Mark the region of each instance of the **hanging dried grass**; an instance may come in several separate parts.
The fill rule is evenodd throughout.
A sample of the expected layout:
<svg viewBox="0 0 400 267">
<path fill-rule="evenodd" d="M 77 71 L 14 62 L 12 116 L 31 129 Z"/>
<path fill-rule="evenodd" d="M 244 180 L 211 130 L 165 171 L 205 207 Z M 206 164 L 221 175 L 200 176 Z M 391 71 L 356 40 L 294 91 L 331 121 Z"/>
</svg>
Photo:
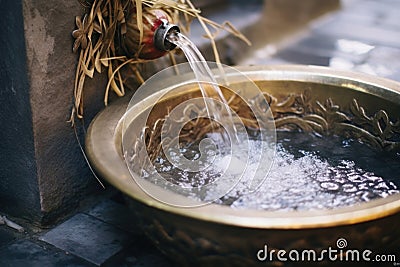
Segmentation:
<svg viewBox="0 0 400 267">
<path fill-rule="evenodd" d="M 74 102 L 71 114 L 70 121 L 73 126 L 75 118 L 83 118 L 84 110 L 83 91 L 86 77 L 93 78 L 95 72 L 100 73 L 107 68 L 108 80 L 104 96 L 104 102 L 107 106 L 110 89 L 119 96 L 123 96 L 125 92 L 122 68 L 129 68 L 135 75 L 138 82 L 143 84 L 144 80 L 139 70 L 140 65 L 154 59 L 143 59 L 144 47 L 143 42 L 146 38 L 145 33 L 155 10 L 162 10 L 170 18 L 172 23 L 177 24 L 183 33 L 187 34 L 190 29 L 190 24 L 193 19 L 198 19 L 212 45 L 216 63 L 221 63 L 216 45 L 215 39 L 220 30 L 225 30 L 249 44 L 248 40 L 227 21 L 221 25 L 201 16 L 200 10 L 196 9 L 190 0 L 78 0 L 81 5 L 86 8 L 87 12 L 83 17 L 76 16 L 76 24 L 77 28 L 72 34 L 75 39 L 72 52 L 79 52 L 79 60 L 77 66 L 74 87 Z M 133 32 L 133 42 L 129 43 L 129 49 L 136 53 L 127 52 L 124 48 L 123 37 Z M 174 55 L 170 52 L 171 64 L 175 63 Z"/>
</svg>

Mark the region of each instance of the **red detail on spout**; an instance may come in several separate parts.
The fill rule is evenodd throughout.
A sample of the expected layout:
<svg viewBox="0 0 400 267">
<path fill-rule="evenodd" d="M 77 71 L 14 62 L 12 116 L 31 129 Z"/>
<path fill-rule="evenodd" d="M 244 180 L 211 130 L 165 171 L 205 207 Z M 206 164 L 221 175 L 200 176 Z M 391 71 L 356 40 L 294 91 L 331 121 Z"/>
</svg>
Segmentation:
<svg viewBox="0 0 400 267">
<path fill-rule="evenodd" d="M 123 48 L 126 53 L 128 57 L 134 58 L 147 59 L 155 59 L 161 57 L 167 53 L 167 51 L 162 51 L 156 48 L 154 44 L 154 35 L 158 28 L 162 25 L 164 21 L 170 22 L 171 20 L 166 12 L 158 9 L 143 10 L 143 36 L 142 43 L 140 43 L 140 33 L 137 25 L 136 8 L 131 12 L 131 15 L 127 19 L 127 32 L 123 38 Z"/>
</svg>

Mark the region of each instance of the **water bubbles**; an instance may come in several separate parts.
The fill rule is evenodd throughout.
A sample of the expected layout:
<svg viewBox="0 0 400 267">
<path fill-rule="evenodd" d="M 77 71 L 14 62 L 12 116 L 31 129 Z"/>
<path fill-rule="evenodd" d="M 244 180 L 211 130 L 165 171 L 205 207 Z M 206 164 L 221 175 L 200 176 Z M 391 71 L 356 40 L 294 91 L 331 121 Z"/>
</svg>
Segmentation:
<svg viewBox="0 0 400 267">
<path fill-rule="evenodd" d="M 219 173 L 224 174 L 224 177 L 221 177 L 221 181 L 218 182 L 224 182 L 229 183 L 229 181 L 240 181 L 240 179 L 245 170 L 246 166 L 246 162 L 243 162 L 234 156 L 230 155 L 229 156 L 225 156 L 221 158 L 217 158 L 215 162 L 215 170 Z M 206 193 L 211 196 L 210 192 L 214 192 L 216 188 L 212 188 Z"/>
<path fill-rule="evenodd" d="M 292 133 L 293 137 L 278 138 L 277 150 L 273 165 L 265 182 L 255 191 L 250 193 L 246 191 L 247 177 L 252 177 L 258 165 L 257 157 L 251 154 L 243 176 L 239 183 L 223 197 L 215 202 L 239 209 L 255 209 L 288 211 L 330 209 L 370 201 L 377 198 L 383 198 L 400 192 L 398 187 L 394 181 L 387 180 L 377 174 L 386 166 L 374 166 L 369 162 L 365 164 L 361 164 L 355 160 L 353 150 L 356 148 L 352 142 L 345 146 L 347 154 L 341 151 L 340 156 L 348 159 L 336 158 L 335 151 L 328 155 L 321 156 L 319 152 L 305 149 L 299 149 L 297 154 L 292 140 L 306 139 L 311 143 L 306 134 Z M 234 167 L 230 169 L 228 175 L 235 179 L 240 175 L 246 162 L 238 155 L 225 155 L 216 158 L 216 164 L 214 169 L 195 177 L 201 185 L 219 172 L 223 172 L 231 161 Z M 253 151 L 257 152 L 257 147 L 261 147 L 260 140 L 250 140 L 249 145 Z M 374 154 L 372 150 L 370 154 L 364 155 L 374 162 Z M 320 147 L 315 148 L 321 150 L 321 145 L 326 141 L 318 140 Z M 367 170 L 366 167 L 372 167 L 377 173 Z M 190 180 L 190 172 L 184 175 L 179 173 Z M 215 192 L 205 192 L 205 194 L 212 194 Z"/>
<path fill-rule="evenodd" d="M 350 147 L 351 145 L 351 140 L 343 140 L 342 143 L 342 147 Z"/>
<path fill-rule="evenodd" d="M 386 183 L 387 182 L 381 182 L 375 185 L 377 186 L 374 186 L 374 189 L 382 189 L 386 190 L 390 188 L 389 187 Z"/>
<path fill-rule="evenodd" d="M 345 184 L 342 187 L 344 192 L 349 193 L 353 193 L 358 191 L 358 189 L 356 185 L 349 183 Z"/>
<path fill-rule="evenodd" d="M 251 194 L 241 194 L 239 190 L 230 192 L 227 197 L 230 201 L 228 205 L 234 208 L 249 209 L 277 210 L 284 211 L 329 209 L 338 207 L 354 205 L 361 202 L 367 202 L 377 198 L 383 198 L 400 192 L 395 182 L 385 179 L 377 174 L 386 167 L 375 160 L 378 156 L 371 150 L 363 156 L 370 161 L 363 163 L 358 162 L 356 156 L 358 148 L 354 142 L 346 142 L 341 149 L 346 149 L 337 155 L 336 151 L 329 153 L 328 149 L 320 149 L 325 144 L 331 141 L 318 140 L 319 144 L 318 151 L 310 150 L 311 146 L 304 146 L 305 142 L 312 143 L 310 137 L 304 134 L 292 134 L 293 138 L 284 137 L 278 138 L 277 152 L 274 164 L 266 181 L 257 191 Z M 297 145 L 292 143 L 296 140 L 301 144 L 301 149 L 295 150 Z M 368 166 L 377 172 L 367 171 Z M 326 153 L 321 157 L 320 150 Z M 393 175 L 399 172 L 392 172 Z"/>
<path fill-rule="evenodd" d="M 350 173 L 347 177 L 350 182 L 355 183 L 361 183 L 365 181 L 364 177 L 359 175 L 355 173 Z"/>
<path fill-rule="evenodd" d="M 339 185 L 337 183 L 331 182 L 324 182 L 320 184 L 321 188 L 331 191 L 337 191 L 339 189 Z"/>
</svg>

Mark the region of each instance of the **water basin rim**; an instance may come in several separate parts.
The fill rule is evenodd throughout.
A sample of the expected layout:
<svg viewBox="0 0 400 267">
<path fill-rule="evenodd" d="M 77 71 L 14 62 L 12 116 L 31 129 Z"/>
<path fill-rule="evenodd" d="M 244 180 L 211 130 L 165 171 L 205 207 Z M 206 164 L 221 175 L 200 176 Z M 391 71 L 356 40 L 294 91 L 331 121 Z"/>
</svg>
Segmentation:
<svg viewBox="0 0 400 267">
<path fill-rule="evenodd" d="M 322 66 L 304 65 L 292 65 L 278 65 L 268 66 L 264 65 L 238 66 L 233 67 L 239 72 L 230 73 L 227 77 L 230 75 L 234 78 L 239 73 L 247 77 L 249 80 L 256 81 L 264 80 L 269 81 L 290 81 L 303 82 L 322 83 L 328 85 L 341 86 L 349 89 L 368 93 L 372 95 L 390 100 L 393 100 L 393 96 L 397 96 L 400 102 L 400 82 L 381 77 L 354 71 L 340 70 Z M 157 92 L 157 96 L 161 96 L 173 89 L 197 83 L 196 79 L 189 73 L 180 75 L 180 79 L 173 85 L 165 87 Z M 220 70 L 216 68 L 212 70 L 215 75 L 220 75 Z M 153 94 L 143 99 L 144 102 L 149 98 L 154 98 Z"/>
<path fill-rule="evenodd" d="M 238 66 L 234 67 L 252 80 L 260 80 L 279 81 L 283 80 L 287 81 L 310 82 L 316 83 L 323 82 L 324 84 L 340 86 L 355 90 L 359 90 L 365 92 L 365 88 L 361 88 L 360 84 L 367 86 L 368 89 L 379 88 L 379 94 L 383 91 L 387 91 L 399 94 L 400 92 L 400 82 L 386 78 L 372 75 L 355 71 L 334 69 L 335 68 L 321 66 L 307 65 L 299 65 L 291 64 L 289 65 L 274 65 L 270 66 L 264 65 Z M 378 94 L 376 96 L 382 97 L 382 95 Z"/>
<path fill-rule="evenodd" d="M 144 193 L 137 190 L 137 186 L 130 177 L 128 170 L 117 151 L 114 130 L 126 107 L 126 98 L 122 104 L 122 100 L 111 105 L 97 116 L 93 121 L 89 129 L 86 141 L 89 160 L 102 177 L 129 196 L 145 205 L 168 212 L 205 221 L 243 227 L 273 229 L 291 229 L 329 227 L 358 223 L 376 219 L 400 212 L 400 194 L 350 207 L 339 208 L 334 210 L 287 212 L 273 212 L 250 210 L 238 210 L 214 204 L 192 209 L 188 209 L 169 206 L 152 199 Z M 302 74 L 316 76 L 320 75 L 328 76 L 330 74 L 338 79 L 347 79 L 365 84 L 363 80 L 366 75 L 360 75 L 354 80 L 354 72 L 341 72 L 339 76 L 336 70 L 325 68 L 302 66 L 279 66 L 267 67 L 253 66 L 251 67 L 239 67 L 239 70 L 245 73 L 251 78 L 263 75 L 263 77 L 277 73 L 288 76 Z M 389 80 L 382 80 L 385 84 L 399 93 L 400 85 Z M 374 82 L 373 76 L 366 78 L 378 86 L 381 84 L 381 78 Z M 96 145 L 99 141 L 103 143 L 103 147 Z M 110 169 L 117 166 L 117 173 Z M 107 159 L 103 159 L 100 155 L 107 155 Z M 99 129 L 109 129 L 104 131 Z"/>
</svg>

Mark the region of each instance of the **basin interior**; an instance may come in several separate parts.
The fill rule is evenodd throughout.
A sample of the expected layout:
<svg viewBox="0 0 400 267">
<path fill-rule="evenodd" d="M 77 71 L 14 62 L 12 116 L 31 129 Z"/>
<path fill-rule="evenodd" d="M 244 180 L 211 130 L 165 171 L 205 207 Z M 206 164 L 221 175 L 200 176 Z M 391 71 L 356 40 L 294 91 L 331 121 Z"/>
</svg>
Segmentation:
<svg viewBox="0 0 400 267">
<path fill-rule="evenodd" d="M 400 87 L 398 83 L 384 79 L 350 72 L 344 72 L 318 67 L 290 66 L 255 66 L 239 68 L 242 78 L 244 73 L 250 80 L 254 81 L 265 94 L 275 118 L 275 125 L 278 130 L 310 132 L 323 137 L 338 136 L 352 137 L 377 150 L 398 154 L 399 142 L 399 129 L 398 116 L 400 108 Z M 98 174 L 135 201 L 151 208 L 199 220 L 238 226 L 264 228 L 304 228 L 353 224 L 397 214 L 400 209 L 400 194 L 395 194 L 383 199 L 378 199 L 352 207 L 312 211 L 284 212 L 273 212 L 242 209 L 238 210 L 222 205 L 212 204 L 193 209 L 174 207 L 156 200 L 146 193 L 133 179 L 124 160 L 122 135 L 131 136 L 123 141 L 130 147 L 134 147 L 138 137 L 143 128 L 138 126 L 144 121 L 151 130 L 156 121 L 165 117 L 168 113 L 168 107 L 174 107 L 183 100 L 200 94 L 194 82 L 188 83 L 186 77 L 181 76 L 156 82 L 154 91 L 130 108 L 133 112 L 126 113 L 128 99 L 122 99 L 104 110 L 92 122 L 86 138 L 86 149 L 90 162 Z M 148 120 L 143 113 L 173 86 L 173 90 L 153 108 Z M 176 193 L 154 186 L 155 190 L 171 199 L 180 198 Z M 243 89 L 248 85 L 239 78 L 230 84 L 230 88 Z"/>
<path fill-rule="evenodd" d="M 379 195 L 384 197 L 397 194 L 400 181 L 398 174 L 399 165 L 397 163 L 400 158 L 400 122 L 397 117 L 400 113 L 399 96 L 397 92 L 388 90 L 369 84 L 339 83 L 327 83 L 286 80 L 254 80 L 261 90 L 271 109 L 275 122 L 279 144 L 284 139 L 292 139 L 298 142 L 296 149 L 300 150 L 309 149 L 300 147 L 314 142 L 315 151 L 331 149 L 337 146 L 349 145 L 354 142 L 354 148 L 360 151 L 353 151 L 352 155 L 357 162 L 358 153 L 365 153 L 364 158 L 369 157 L 374 158 L 363 162 L 365 168 L 362 172 L 373 173 L 375 179 L 375 171 L 384 172 L 385 181 L 377 183 L 375 187 L 387 187 L 384 192 Z M 161 126 L 169 111 L 184 101 L 202 96 L 195 83 L 180 86 L 164 95 L 161 101 L 152 106 L 148 116 L 135 110 L 134 114 L 128 118 L 122 134 L 130 138 L 124 138 L 124 147 L 136 147 L 145 146 L 148 154 L 154 163 L 161 155 Z M 232 91 L 241 90 L 249 85 L 245 82 L 237 82 L 229 85 L 229 89 L 222 87 L 223 92 L 231 107 L 242 118 L 244 123 L 252 134 L 257 133 L 257 125 L 249 108 L 241 98 L 234 95 Z M 205 136 L 205 121 L 196 121 L 195 123 L 185 126 L 181 134 L 182 143 L 191 143 Z M 146 121 L 146 130 L 137 127 L 137 121 Z M 380 159 L 390 160 L 390 166 L 385 169 L 382 165 L 385 161 Z M 335 183 L 325 182 L 324 186 L 331 190 Z M 140 157 L 136 157 L 137 161 L 131 163 L 142 167 Z M 225 201 L 216 201 L 220 203 L 232 202 L 231 198 L 227 197 Z M 174 174 L 171 179 L 179 179 L 179 174 Z M 329 159 L 335 152 L 325 154 Z M 142 111 L 151 108 L 143 105 Z M 369 166 L 372 161 L 377 161 L 373 166 Z M 371 201 L 368 197 L 364 196 L 365 201 Z M 139 154 L 132 150 L 131 154 Z M 292 179 L 296 179 L 295 172 Z M 297 207 L 289 209 L 295 211 Z M 355 204 L 349 201 L 350 205 Z"/>
</svg>

